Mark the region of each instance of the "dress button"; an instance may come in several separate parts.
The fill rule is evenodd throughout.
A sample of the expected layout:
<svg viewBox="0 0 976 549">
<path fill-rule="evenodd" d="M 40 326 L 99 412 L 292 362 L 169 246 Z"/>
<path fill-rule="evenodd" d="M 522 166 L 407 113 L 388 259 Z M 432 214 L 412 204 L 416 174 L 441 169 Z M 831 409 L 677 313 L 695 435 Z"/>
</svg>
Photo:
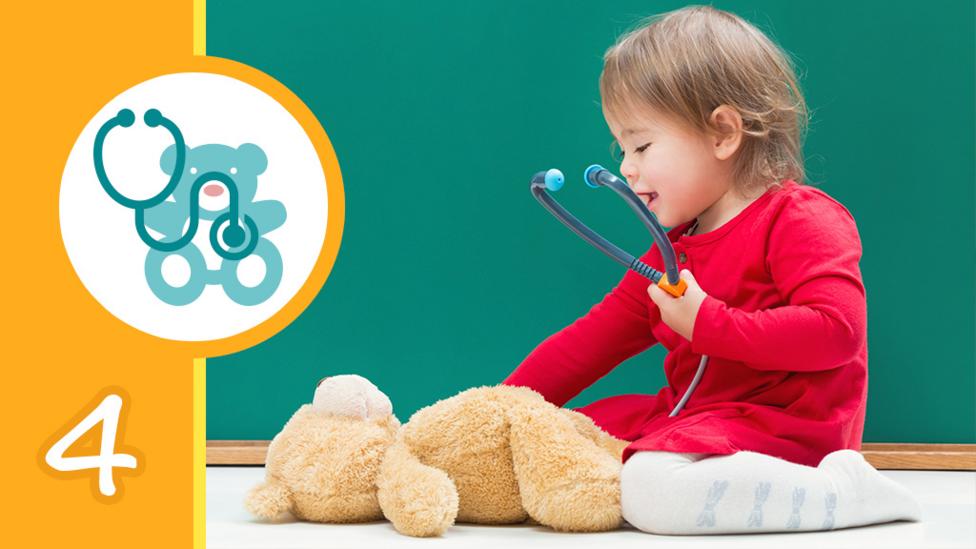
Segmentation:
<svg viewBox="0 0 976 549">
<path fill-rule="evenodd" d="M 679 260 L 682 264 L 683 263 L 687 262 L 687 256 L 684 251 L 679 254 Z"/>
</svg>

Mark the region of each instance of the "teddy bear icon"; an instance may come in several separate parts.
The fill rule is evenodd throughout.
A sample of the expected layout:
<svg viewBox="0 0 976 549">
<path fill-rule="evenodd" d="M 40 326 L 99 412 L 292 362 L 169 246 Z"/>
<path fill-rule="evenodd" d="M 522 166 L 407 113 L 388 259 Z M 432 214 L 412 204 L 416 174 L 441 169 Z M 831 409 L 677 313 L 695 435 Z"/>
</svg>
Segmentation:
<svg viewBox="0 0 976 549">
<path fill-rule="evenodd" d="M 419 410 L 403 426 L 393 413 L 390 399 L 368 380 L 356 375 L 337 375 L 320 380 L 311 403 L 302 405 L 269 444 L 265 480 L 248 492 L 244 505 L 254 516 L 273 522 L 286 513 L 303 520 L 326 523 L 357 523 L 387 518 L 398 532 L 415 537 L 441 536 L 456 522 L 480 524 L 516 524 L 530 521 L 563 532 L 597 532 L 615 529 L 622 524 L 619 481 L 622 453 L 628 442 L 612 437 L 579 412 L 557 407 L 529 388 L 500 385 L 472 388 Z"/>
<path fill-rule="evenodd" d="M 220 144 L 208 144 L 186 149 L 184 173 L 173 194 L 173 201 L 166 201 L 145 211 L 145 226 L 163 235 L 164 241 L 177 239 L 183 234 L 194 213 L 194 202 L 200 220 L 212 223 L 211 233 L 221 234 L 227 241 L 227 230 L 233 220 L 227 215 L 236 197 L 240 218 L 254 221 L 244 224 L 247 228 L 246 240 L 258 239 L 252 252 L 265 263 L 265 276 L 255 287 L 246 285 L 239 279 L 237 270 L 241 260 L 222 256 L 219 270 L 208 270 L 203 252 L 192 242 L 174 251 L 150 250 L 146 258 L 145 275 L 150 288 L 159 299 L 171 305 L 185 305 L 196 300 L 208 284 L 219 284 L 230 299 L 241 305 L 256 305 L 268 299 L 279 286 L 283 267 L 280 252 L 264 235 L 282 225 L 287 217 L 285 206 L 278 200 L 255 201 L 259 175 L 265 171 L 268 161 L 262 149 L 254 144 L 246 143 L 236 148 Z M 162 262 L 171 254 L 179 254 L 190 266 L 190 279 L 181 286 L 172 285 L 163 277 Z M 160 166 L 167 175 L 173 175 L 176 162 L 176 145 L 171 145 L 161 155 Z M 206 181 L 193 197 L 192 191 L 199 174 L 220 174 L 231 180 L 231 185 L 223 178 Z M 211 238 L 215 250 L 223 243 Z"/>
<path fill-rule="evenodd" d="M 262 303 L 274 294 L 282 278 L 283 262 L 279 250 L 265 235 L 284 224 L 288 214 L 282 202 L 275 200 L 255 200 L 258 188 L 258 176 L 266 171 L 268 164 L 267 154 L 256 144 L 245 143 L 236 148 L 222 144 L 205 144 L 189 148 L 178 126 L 156 109 L 148 109 L 144 115 L 145 126 L 166 128 L 174 141 L 161 155 L 159 165 L 170 181 L 153 197 L 139 200 L 123 195 L 110 180 L 104 165 L 104 146 L 107 135 L 115 128 L 133 126 L 136 114 L 124 108 L 103 124 L 96 135 L 94 145 L 94 168 L 103 190 L 118 204 L 134 210 L 136 230 L 139 236 L 150 248 L 145 260 L 144 271 L 148 286 L 157 298 L 170 305 L 181 306 L 192 303 L 200 297 L 207 285 L 220 285 L 231 300 L 241 305 L 250 306 Z M 164 262 L 174 256 L 181 257 L 189 267 L 189 278 L 183 283 L 170 283 L 164 274 Z M 264 275 L 256 284 L 244 283 L 239 275 L 240 263 L 253 255 L 264 263 Z M 219 268 L 210 270 L 201 247 L 212 249 L 220 259 Z"/>
</svg>

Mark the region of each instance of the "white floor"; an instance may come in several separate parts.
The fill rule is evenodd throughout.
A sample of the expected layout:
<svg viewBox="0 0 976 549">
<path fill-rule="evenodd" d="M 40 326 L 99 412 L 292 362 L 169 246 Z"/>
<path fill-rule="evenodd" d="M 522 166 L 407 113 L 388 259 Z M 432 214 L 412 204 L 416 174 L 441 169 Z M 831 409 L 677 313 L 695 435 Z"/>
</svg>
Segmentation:
<svg viewBox="0 0 976 549">
<path fill-rule="evenodd" d="M 260 467 L 209 467 L 207 471 L 207 545 L 208 549 L 229 548 L 286 548 L 399 547 L 504 547 L 508 549 L 519 547 L 570 549 L 576 547 L 611 549 L 619 547 L 661 548 L 706 546 L 740 548 L 788 547 L 792 549 L 815 548 L 972 548 L 976 547 L 976 472 L 912 471 L 881 471 L 886 475 L 910 488 L 918 497 L 924 508 L 924 521 L 919 523 L 900 522 L 823 532 L 771 534 L 694 536 L 661 536 L 646 534 L 629 527 L 617 531 L 595 534 L 567 534 L 554 532 L 544 527 L 523 525 L 500 527 L 456 525 L 440 538 L 418 539 L 400 535 L 386 522 L 351 525 L 329 525 L 290 521 L 272 524 L 262 523 L 252 518 L 242 507 L 244 494 L 264 477 L 264 469 Z"/>
</svg>

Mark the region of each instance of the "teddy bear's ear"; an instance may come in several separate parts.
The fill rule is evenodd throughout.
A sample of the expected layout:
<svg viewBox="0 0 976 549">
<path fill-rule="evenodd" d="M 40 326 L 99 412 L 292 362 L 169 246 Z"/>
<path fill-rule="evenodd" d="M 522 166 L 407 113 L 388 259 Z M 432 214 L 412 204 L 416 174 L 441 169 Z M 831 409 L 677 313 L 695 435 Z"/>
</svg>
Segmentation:
<svg viewBox="0 0 976 549">
<path fill-rule="evenodd" d="M 262 149 L 257 145 L 250 143 L 244 143 L 237 149 L 239 161 L 243 172 L 258 175 L 263 173 L 267 167 L 268 162 L 267 157 Z"/>
<path fill-rule="evenodd" d="M 176 145 L 172 144 L 165 149 L 160 158 L 160 166 L 163 172 L 168 175 L 172 175 L 175 169 L 176 157 Z M 186 157 L 189 157 L 189 148 L 186 146 Z"/>
</svg>

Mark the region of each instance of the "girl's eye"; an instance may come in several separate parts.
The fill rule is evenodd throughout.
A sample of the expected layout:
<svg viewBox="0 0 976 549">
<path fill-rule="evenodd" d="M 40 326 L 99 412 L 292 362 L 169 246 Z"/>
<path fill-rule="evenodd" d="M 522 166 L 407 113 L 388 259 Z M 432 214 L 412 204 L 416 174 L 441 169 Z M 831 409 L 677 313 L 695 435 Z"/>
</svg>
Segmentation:
<svg viewBox="0 0 976 549">
<path fill-rule="evenodd" d="M 647 143 L 635 149 L 635 152 L 640 153 L 644 152 L 651 144 L 650 142 Z"/>
</svg>

